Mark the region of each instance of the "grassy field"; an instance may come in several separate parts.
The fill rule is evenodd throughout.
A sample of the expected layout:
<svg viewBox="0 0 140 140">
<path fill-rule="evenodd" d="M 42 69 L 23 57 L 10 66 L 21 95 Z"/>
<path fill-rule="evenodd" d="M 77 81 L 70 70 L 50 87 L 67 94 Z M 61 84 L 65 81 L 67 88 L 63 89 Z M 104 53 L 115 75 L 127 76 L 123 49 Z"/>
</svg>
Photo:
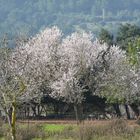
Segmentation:
<svg viewBox="0 0 140 140">
<path fill-rule="evenodd" d="M 58 124 L 45 124 L 44 126 L 43 124 L 43 129 L 47 132 L 60 132 L 65 131 L 63 130 L 70 126 L 71 125 Z"/>
<path fill-rule="evenodd" d="M 129 124 L 125 121 L 123 120 L 115 120 L 107 123 L 101 122 L 97 123 L 92 123 L 90 122 L 83 124 L 77 126 L 76 124 L 54 124 L 40 123 L 30 124 L 29 126 L 26 124 L 18 124 L 17 133 L 17 140 L 140 140 L 140 126 L 136 124 Z M 6 130 L 8 133 L 8 128 L 4 125 L 3 125 L 0 130 L 0 136 L 2 136 L 1 140 L 10 140 L 8 135 L 6 135 Z"/>
</svg>

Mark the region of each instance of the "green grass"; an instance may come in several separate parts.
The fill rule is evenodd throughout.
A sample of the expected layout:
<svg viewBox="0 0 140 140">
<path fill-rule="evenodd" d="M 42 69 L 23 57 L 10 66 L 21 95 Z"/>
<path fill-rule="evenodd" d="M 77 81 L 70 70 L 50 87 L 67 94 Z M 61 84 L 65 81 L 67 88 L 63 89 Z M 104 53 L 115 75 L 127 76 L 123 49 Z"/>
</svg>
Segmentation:
<svg viewBox="0 0 140 140">
<path fill-rule="evenodd" d="M 63 125 L 59 124 L 45 124 L 43 127 L 44 130 L 48 132 L 61 132 L 67 127 L 69 126 L 67 125 L 65 125 L 61 124 Z"/>
<path fill-rule="evenodd" d="M 43 130 L 47 132 L 62 132 L 66 129 L 72 129 L 76 128 L 76 125 L 64 124 L 44 124 L 43 126 Z"/>
</svg>

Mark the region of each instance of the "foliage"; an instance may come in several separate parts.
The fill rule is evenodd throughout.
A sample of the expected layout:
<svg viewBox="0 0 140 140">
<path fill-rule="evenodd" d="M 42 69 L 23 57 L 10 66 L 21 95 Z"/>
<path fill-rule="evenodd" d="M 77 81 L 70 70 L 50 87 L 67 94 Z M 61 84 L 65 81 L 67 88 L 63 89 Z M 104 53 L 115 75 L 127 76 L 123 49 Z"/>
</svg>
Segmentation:
<svg viewBox="0 0 140 140">
<path fill-rule="evenodd" d="M 99 34 L 99 41 L 100 39 L 102 43 L 106 43 L 110 46 L 113 45 L 113 35 L 110 34 L 107 30 L 103 29 L 102 28 Z"/>
<path fill-rule="evenodd" d="M 118 31 L 116 39 L 117 41 L 117 43 L 122 49 L 127 50 L 128 50 L 129 41 L 130 43 L 134 43 L 137 38 L 140 37 L 140 28 L 138 26 L 129 24 L 124 24 L 126 25 L 121 25 Z"/>
<path fill-rule="evenodd" d="M 137 65 L 138 67 L 139 63 L 139 58 L 140 60 L 139 56 L 140 46 L 140 38 L 136 38 L 133 42 L 129 42 L 128 47 L 128 51 L 129 61 L 132 66 Z"/>
</svg>

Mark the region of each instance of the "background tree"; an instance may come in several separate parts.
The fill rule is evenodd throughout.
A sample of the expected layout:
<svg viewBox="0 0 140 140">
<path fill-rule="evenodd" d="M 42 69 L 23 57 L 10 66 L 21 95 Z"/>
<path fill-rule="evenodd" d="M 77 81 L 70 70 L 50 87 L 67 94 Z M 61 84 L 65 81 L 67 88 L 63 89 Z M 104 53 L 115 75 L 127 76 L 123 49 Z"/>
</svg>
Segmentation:
<svg viewBox="0 0 140 140">
<path fill-rule="evenodd" d="M 128 42 L 128 47 L 127 52 L 128 50 L 128 55 L 129 61 L 132 66 L 137 65 L 139 65 L 139 58 L 140 44 L 140 38 L 139 37 L 137 38 L 132 42 Z"/>
<path fill-rule="evenodd" d="M 99 39 L 101 42 L 102 43 L 106 43 L 110 46 L 113 45 L 113 35 L 108 32 L 107 30 L 103 29 L 102 28 L 99 34 Z"/>
<path fill-rule="evenodd" d="M 125 106 L 126 111 L 128 119 L 130 119 L 131 115 L 127 106 L 132 104 L 138 100 L 139 98 L 139 75 L 138 73 L 139 69 L 133 69 L 135 68 L 131 66 L 128 60 L 130 59 L 126 56 L 126 55 L 125 51 L 121 51 L 118 47 L 113 47 L 116 48 L 115 54 L 114 52 L 113 54 L 114 58 L 107 61 L 109 64 L 108 71 L 101 81 L 101 88 L 99 88 L 99 94 L 101 91 L 101 96 L 105 97 L 109 103 L 114 104 L 124 104 Z M 119 112 L 117 113 L 121 115 Z"/>
<path fill-rule="evenodd" d="M 136 38 L 138 38 L 140 35 L 140 28 L 138 26 L 129 24 L 124 24 L 126 25 L 121 25 L 119 29 L 118 30 L 117 36 L 116 39 L 116 43 L 124 50 L 128 50 L 128 46 L 129 42 L 134 42 Z"/>
<path fill-rule="evenodd" d="M 138 117 L 139 115 L 139 97 L 140 99 L 139 90 L 139 75 L 140 77 L 139 73 L 139 69 L 140 63 L 139 64 L 140 57 L 140 53 L 139 55 L 140 49 L 140 39 L 138 38 L 136 38 L 134 42 L 129 42 L 128 51 L 128 59 L 131 66 L 133 70 L 133 72 L 135 76 L 135 81 L 134 85 L 135 83 L 135 87 L 137 90 L 138 91 L 134 94 L 136 95 L 131 105 L 131 106 L 135 112 Z"/>
</svg>

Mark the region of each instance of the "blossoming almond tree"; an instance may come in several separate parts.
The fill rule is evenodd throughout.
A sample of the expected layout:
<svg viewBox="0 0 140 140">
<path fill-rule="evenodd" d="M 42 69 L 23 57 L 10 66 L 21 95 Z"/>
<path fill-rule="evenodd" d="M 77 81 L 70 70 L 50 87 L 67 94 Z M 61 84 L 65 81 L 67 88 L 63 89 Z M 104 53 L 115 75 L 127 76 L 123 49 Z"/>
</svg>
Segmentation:
<svg viewBox="0 0 140 140">
<path fill-rule="evenodd" d="M 132 84 L 135 78 L 131 71 L 130 66 L 127 61 L 126 53 L 120 49 L 116 46 L 109 46 L 105 44 L 100 44 L 97 40 L 93 41 L 92 35 L 84 32 L 82 33 L 74 33 L 70 36 L 66 37 L 62 42 L 60 49 L 61 55 L 61 65 L 59 71 L 62 75 L 56 79 L 51 86 L 53 91 L 52 90 L 51 96 L 57 98 L 63 98 L 66 102 L 74 104 L 76 106 L 80 105 L 84 99 L 84 93 L 87 88 L 91 90 L 95 94 L 99 96 L 105 97 L 109 100 L 112 101 L 117 99 L 118 101 L 127 100 L 131 98 L 134 94 L 129 90 L 136 89 Z"/>
<path fill-rule="evenodd" d="M 117 47 L 118 46 L 112 46 L 114 47 L 110 47 L 109 53 L 105 56 L 105 59 L 107 63 L 108 68 L 106 73 L 104 75 L 99 82 L 100 82 L 96 92 L 97 92 L 98 95 L 99 91 L 97 90 L 101 90 L 102 91 L 102 95 L 104 94 L 109 94 L 107 96 L 107 100 L 110 100 L 112 97 L 112 102 L 113 100 L 111 93 L 112 95 L 113 93 L 113 89 L 116 90 L 118 90 L 122 87 L 123 88 L 125 88 L 122 82 L 122 81 L 124 78 L 126 72 L 129 72 L 124 70 L 129 70 L 127 66 L 126 59 L 126 57 L 125 52 L 124 52 Z M 113 85 L 115 86 L 111 88 L 113 88 L 110 92 L 106 91 L 108 92 L 106 93 L 105 90 L 110 89 L 111 85 L 112 87 Z M 120 95 L 120 99 L 117 100 L 122 100 L 121 96 Z"/>
<path fill-rule="evenodd" d="M 126 52 L 125 52 L 121 50 L 116 46 L 110 48 L 110 51 L 109 56 L 111 57 L 105 56 L 107 57 L 106 60 L 108 63 L 108 69 L 106 74 L 101 79 L 100 83 L 98 84 L 99 86 L 97 91 L 96 91 L 98 95 L 102 95 L 101 96 L 106 98 L 107 100 L 107 102 L 114 104 L 124 104 L 126 109 L 127 117 L 130 118 L 130 115 L 128 109 L 128 105 L 134 103 L 139 97 L 138 92 L 139 94 L 139 76 L 138 74 L 132 66 L 131 68 L 131 66 L 126 55 Z"/>
<path fill-rule="evenodd" d="M 16 107 L 18 103 L 20 103 L 25 102 L 37 97 L 41 96 L 42 94 L 40 90 L 40 86 L 45 82 L 50 79 L 57 68 L 56 65 L 57 58 L 56 57 L 57 47 L 61 38 L 61 33 L 58 28 L 54 27 L 52 28 L 48 28 L 41 32 L 41 33 L 30 39 L 28 43 L 24 44 L 21 43 L 20 46 L 15 47 L 9 54 L 7 51 L 2 51 L 1 54 L 2 54 L 0 58 L 1 59 L 0 64 L 0 102 L 2 107 L 5 112 L 8 119 L 9 125 L 11 129 L 11 138 L 12 140 L 16 140 L 16 129 L 15 125 L 16 121 Z M 12 108 L 12 117 L 10 118 L 9 108 Z"/>
<path fill-rule="evenodd" d="M 15 121 L 16 107 L 17 101 L 21 100 L 19 97 L 23 96 L 23 93 L 26 88 L 22 75 L 21 70 L 23 70 L 25 64 L 23 63 L 25 62 L 23 58 L 22 62 L 24 62 L 20 64 L 20 67 L 17 66 L 19 66 L 17 62 L 21 60 L 17 60 L 11 55 L 15 52 L 14 51 L 10 52 L 10 53 L 6 51 L 8 50 L 4 48 L 4 51 L 1 52 L 2 54 L 0 65 L 0 102 L 3 109 L 4 110 L 8 120 L 9 125 L 11 128 L 11 136 L 12 140 L 15 140 Z M 12 117 L 10 111 L 12 108 Z"/>
<path fill-rule="evenodd" d="M 69 36 L 64 39 L 63 38 L 62 44 L 59 50 L 61 53 L 61 58 L 60 63 L 61 61 L 61 66 L 59 70 L 59 73 L 61 73 L 61 76 L 56 79 L 57 80 L 52 83 L 52 91 L 51 96 L 55 98 L 60 98 L 67 102 L 73 104 L 75 109 L 76 117 L 77 121 L 79 119 L 78 114 L 79 116 L 78 112 L 79 108 L 76 107 L 80 106 L 85 97 L 84 96 L 85 90 L 86 92 L 88 87 L 89 81 L 89 73 L 97 63 L 101 57 L 98 56 L 103 53 L 101 52 L 106 52 L 108 48 L 108 46 L 104 44 L 102 46 L 97 40 L 93 42 L 93 38 L 92 34 L 89 34 L 85 32 L 81 33 L 74 33 L 70 36 Z"/>
</svg>

